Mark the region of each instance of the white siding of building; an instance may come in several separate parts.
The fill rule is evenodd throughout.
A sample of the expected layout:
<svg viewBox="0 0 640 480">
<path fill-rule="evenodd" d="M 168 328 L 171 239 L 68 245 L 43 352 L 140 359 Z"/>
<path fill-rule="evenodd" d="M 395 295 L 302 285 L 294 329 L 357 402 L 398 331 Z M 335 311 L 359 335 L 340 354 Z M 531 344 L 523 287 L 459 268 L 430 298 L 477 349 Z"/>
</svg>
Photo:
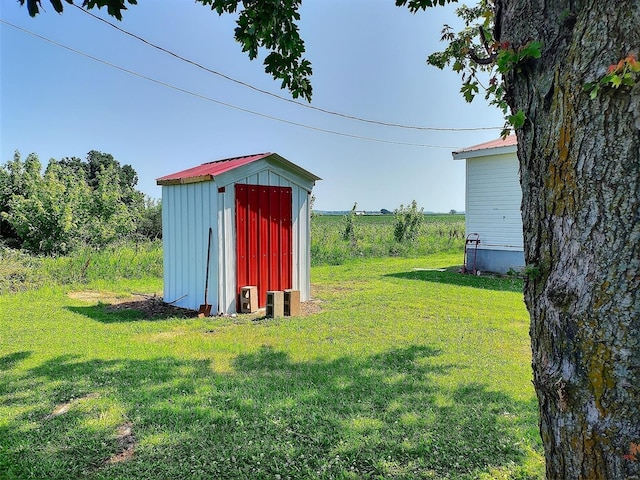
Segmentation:
<svg viewBox="0 0 640 480">
<path fill-rule="evenodd" d="M 175 306 L 196 310 L 204 303 L 205 277 L 209 226 L 213 227 L 209 281 L 208 302 L 216 308 L 218 291 L 218 263 L 216 243 L 218 236 L 216 217 L 217 201 L 217 192 L 214 181 L 174 186 L 162 186 L 162 192 L 164 286 L 164 302 L 175 302 Z"/>
<path fill-rule="evenodd" d="M 523 251 L 522 221 L 520 212 L 521 202 L 521 188 L 519 183 L 518 162 L 516 153 L 482 156 L 466 159 L 466 233 L 479 233 L 481 242 L 479 248 L 490 250 Z"/>
</svg>

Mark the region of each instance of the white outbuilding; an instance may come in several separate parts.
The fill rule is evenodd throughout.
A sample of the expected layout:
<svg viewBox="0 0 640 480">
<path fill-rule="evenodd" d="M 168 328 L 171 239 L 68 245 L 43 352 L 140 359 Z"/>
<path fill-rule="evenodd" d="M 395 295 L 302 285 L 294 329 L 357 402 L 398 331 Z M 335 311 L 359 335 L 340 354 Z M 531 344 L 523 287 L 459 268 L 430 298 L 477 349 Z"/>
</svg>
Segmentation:
<svg viewBox="0 0 640 480">
<path fill-rule="evenodd" d="M 239 310 L 239 295 L 243 286 L 257 286 L 259 307 L 266 306 L 266 291 L 291 289 L 300 291 L 300 301 L 308 300 L 310 296 L 310 221 L 312 188 L 320 178 L 275 153 L 263 153 L 211 162 L 158 178 L 156 183 L 162 186 L 162 206 L 164 265 L 164 300 L 184 308 L 196 310 L 205 303 L 212 305 L 212 313 L 233 313 Z M 209 273 L 207 303 L 204 299 L 207 269 Z"/>
<path fill-rule="evenodd" d="M 522 193 L 519 178 L 519 167 L 517 155 L 517 140 L 514 134 L 504 139 L 499 139 L 473 146 L 453 153 L 453 158 L 457 160 L 464 159 L 466 163 L 466 182 L 465 223 L 467 234 L 478 234 L 479 242 L 475 251 L 475 244 L 468 244 L 469 252 L 475 254 L 476 268 L 482 271 L 505 273 L 510 270 L 519 271 L 524 268 L 523 230 L 521 212 Z M 467 258 L 467 264 L 473 263 L 473 258 Z"/>
</svg>

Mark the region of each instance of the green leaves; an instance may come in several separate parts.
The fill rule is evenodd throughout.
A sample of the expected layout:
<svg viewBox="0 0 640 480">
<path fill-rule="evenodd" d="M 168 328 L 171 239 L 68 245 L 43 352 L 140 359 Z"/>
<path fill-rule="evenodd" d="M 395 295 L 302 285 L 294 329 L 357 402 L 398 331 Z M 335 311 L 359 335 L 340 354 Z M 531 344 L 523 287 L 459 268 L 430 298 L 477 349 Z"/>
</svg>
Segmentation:
<svg viewBox="0 0 640 480">
<path fill-rule="evenodd" d="M 235 32 L 235 39 L 240 43 L 243 51 L 248 53 L 250 60 L 258 57 L 260 49 L 264 48 L 270 51 L 264 60 L 265 72 L 269 74 L 275 79 L 281 81 L 281 88 L 289 90 L 294 98 L 302 97 L 310 101 L 312 94 L 312 89 L 310 79 L 312 72 L 311 63 L 302 56 L 305 51 L 304 43 L 299 34 L 299 30 L 295 22 L 301 19 L 298 10 L 301 0 L 262 0 L 253 2 L 243 1 L 244 8 L 239 15 Z M 219 14 L 234 12 L 240 4 L 240 0 L 196 0 L 204 5 L 208 5 Z"/>
<path fill-rule="evenodd" d="M 89 9 L 96 7 L 98 8 L 107 7 L 108 14 L 122 21 L 122 10 L 126 10 L 127 8 L 124 0 L 84 0 L 82 4 L 83 7 Z M 27 8 L 30 16 L 34 17 L 40 12 L 41 4 L 41 0 L 18 0 L 21 5 L 27 4 Z M 56 12 L 61 14 L 63 11 L 63 4 L 61 0 L 50 0 L 50 2 Z M 133 5 L 137 5 L 137 0 L 126 0 L 126 3 Z M 73 0 L 65 0 L 66 3 L 73 5 Z"/>
<path fill-rule="evenodd" d="M 114 17 L 119 20 L 122 20 L 122 10 L 126 10 L 125 0 L 83 0 L 83 7 L 90 9 L 95 7 L 100 8 L 107 6 L 107 11 L 109 15 Z M 137 5 L 137 0 L 126 0 L 129 4 L 133 5 Z M 66 0 L 70 3 L 73 3 L 69 0 Z"/>
<path fill-rule="evenodd" d="M 281 82 L 281 88 L 288 88 L 294 98 L 301 97 L 311 101 L 312 91 L 310 78 L 312 73 L 311 63 L 302 56 L 305 51 L 305 47 L 296 24 L 300 19 L 299 8 L 302 0 L 195 0 L 203 5 L 207 6 L 220 15 L 224 13 L 235 13 L 242 4 L 235 31 L 235 38 L 241 46 L 243 52 L 247 53 L 250 59 L 256 59 L 263 48 L 269 51 L 264 61 L 265 71 Z M 82 6 L 87 9 L 106 7 L 109 15 L 121 20 L 123 10 L 127 9 L 127 4 L 136 5 L 138 0 L 83 0 Z M 40 12 L 41 0 L 17 0 L 23 5 L 26 1 L 29 14 L 33 17 Z M 63 0 L 49 0 L 56 12 L 63 13 Z M 73 0 L 64 0 L 69 4 L 73 4 Z M 411 3 L 422 3 L 411 0 Z M 445 0 L 439 0 L 443 5 Z"/>
<path fill-rule="evenodd" d="M 515 129 L 520 128 L 523 126 L 526 119 L 526 116 L 523 110 L 518 110 L 515 114 L 508 116 L 507 120 Z"/>
<path fill-rule="evenodd" d="M 516 50 L 515 50 L 507 45 L 502 45 L 500 51 L 497 56 L 496 63 L 499 72 L 504 74 L 514 69 L 519 68 L 528 60 L 540 58 L 542 50 L 542 42 L 528 42 L 528 43 Z"/>
<path fill-rule="evenodd" d="M 522 110 L 509 115 L 509 106 L 505 96 L 506 92 L 505 79 L 510 72 L 525 68 L 527 63 L 541 57 L 543 45 L 538 41 L 531 41 L 517 48 L 506 42 L 501 43 L 493 37 L 494 22 L 493 1 L 482 1 L 473 7 L 462 6 L 456 10 L 456 14 L 464 21 L 464 29 L 455 34 L 447 24 L 443 27 L 441 40 L 448 43 L 446 50 L 431 54 L 426 62 L 441 69 L 451 64 L 451 69 L 462 76 L 461 92 L 467 102 L 473 101 L 482 88 L 485 94 L 485 99 L 502 110 L 507 122 L 502 136 L 507 136 L 512 128 L 521 128 L 527 119 Z M 489 74 L 489 82 L 485 87 L 486 81 L 483 74 Z M 396 4 L 407 4 L 406 0 L 398 0 Z M 424 2 L 412 2 L 423 4 Z"/>
<path fill-rule="evenodd" d="M 424 209 L 422 208 L 418 209 L 417 201 L 413 200 L 410 205 L 406 207 L 401 204 L 399 209 L 395 210 L 394 227 L 394 239 L 399 243 L 410 243 L 415 241 L 418 237 L 420 228 L 424 221 Z"/>
<path fill-rule="evenodd" d="M 342 220 L 342 239 L 346 241 L 350 241 L 353 247 L 357 246 L 356 225 L 355 220 L 356 214 L 357 202 L 355 202 L 349 214 L 345 215 Z"/>
<path fill-rule="evenodd" d="M 467 102 L 472 102 L 475 96 L 479 91 L 478 82 L 470 82 L 468 81 L 463 84 L 461 88 L 461 92 Z"/>
<path fill-rule="evenodd" d="M 615 64 L 610 65 L 605 75 L 597 82 L 589 82 L 583 86 L 584 90 L 590 93 L 590 98 L 595 99 L 602 87 L 609 87 L 616 89 L 624 85 L 631 87 L 635 85 L 637 81 L 638 73 L 640 73 L 640 64 L 632 53 Z"/>
<path fill-rule="evenodd" d="M 61 0 L 50 0 L 50 1 L 56 12 L 61 13 L 62 13 L 63 9 L 63 6 Z"/>
<path fill-rule="evenodd" d="M 457 0 L 396 0 L 396 6 L 407 6 L 412 13 L 415 13 L 420 10 L 424 10 L 437 6 L 443 6 L 448 3 L 457 3 Z"/>
</svg>

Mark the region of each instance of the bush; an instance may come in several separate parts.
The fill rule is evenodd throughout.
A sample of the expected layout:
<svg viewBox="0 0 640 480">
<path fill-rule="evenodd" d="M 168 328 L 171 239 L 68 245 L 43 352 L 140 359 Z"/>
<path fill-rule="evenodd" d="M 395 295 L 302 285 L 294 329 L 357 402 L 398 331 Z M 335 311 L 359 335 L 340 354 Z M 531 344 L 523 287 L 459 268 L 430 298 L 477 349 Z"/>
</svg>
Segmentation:
<svg viewBox="0 0 640 480">
<path fill-rule="evenodd" d="M 350 241 L 354 248 L 357 244 L 356 231 L 356 225 L 355 223 L 357 203 L 354 204 L 350 213 L 344 216 L 342 221 L 343 227 L 342 235 L 342 239 L 346 241 Z"/>
<path fill-rule="evenodd" d="M 418 211 L 417 203 L 414 199 L 409 207 L 405 207 L 402 205 L 394 212 L 395 216 L 394 221 L 394 237 L 397 243 L 413 242 L 417 239 L 420 228 L 424 220 L 423 207 Z"/>
<path fill-rule="evenodd" d="M 134 188 L 137 181 L 137 174 L 130 165 L 121 166 L 111 155 L 90 151 L 86 162 L 76 158 L 57 160 L 51 158 L 43 176 L 41 164 L 36 154 L 30 154 L 23 163 L 17 151 L 13 160 L 0 167 L 0 238 L 35 254 L 53 255 L 68 254 L 86 245 L 102 248 L 116 241 L 137 238 L 155 239 L 161 237 L 161 204 L 147 198 Z"/>
<path fill-rule="evenodd" d="M 137 225 L 136 234 L 141 238 L 151 240 L 162 239 L 162 203 L 146 196 L 144 204 L 144 209 L 142 212 L 141 217 Z"/>
</svg>

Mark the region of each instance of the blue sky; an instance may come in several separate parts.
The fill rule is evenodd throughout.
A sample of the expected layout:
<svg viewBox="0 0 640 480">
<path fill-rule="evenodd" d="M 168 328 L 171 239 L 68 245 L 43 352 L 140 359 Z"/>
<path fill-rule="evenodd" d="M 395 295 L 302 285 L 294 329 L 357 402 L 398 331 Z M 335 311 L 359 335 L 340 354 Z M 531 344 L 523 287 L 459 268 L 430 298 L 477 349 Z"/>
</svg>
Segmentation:
<svg viewBox="0 0 640 480">
<path fill-rule="evenodd" d="M 83 157 L 92 149 L 112 154 L 122 164 L 131 164 L 139 174 L 138 188 L 151 197 L 160 198 L 162 189 L 155 184 L 155 178 L 212 160 L 263 152 L 275 152 L 321 177 L 314 190 L 317 210 L 348 210 L 357 202 L 360 210 L 394 209 L 415 199 L 426 211 L 464 210 L 464 162 L 452 160 L 451 151 L 499 137 L 500 130 L 456 131 L 420 131 L 372 125 L 321 113 L 255 91 L 206 72 L 137 41 L 71 6 L 58 16 L 47 0 L 42 0 L 46 11 L 33 18 L 16 1 L 2 1 L 0 19 L 109 63 L 196 94 L 191 95 L 105 65 L 0 22 L 0 164 L 10 160 L 17 149 L 24 157 L 35 151 L 45 166 L 50 158 Z M 394 0 L 306 0 L 301 9 L 300 29 L 313 70 L 313 106 L 358 117 L 407 125 L 454 128 L 498 127 L 504 124 L 500 112 L 480 98 L 468 105 L 459 93 L 460 79 L 456 74 L 426 65 L 427 55 L 444 47 L 439 41 L 442 24 L 458 24 L 453 7 L 437 8 L 414 15 L 394 5 Z M 290 98 L 263 70 L 262 59 L 250 61 L 233 39 L 234 17 L 219 16 L 200 4 L 179 0 L 157 0 L 130 7 L 121 23 L 96 8 L 91 12 L 145 39 L 190 60 L 261 89 Z M 213 102 L 209 99 L 314 128 L 306 128 L 249 113 Z M 334 130 L 350 136 L 330 134 L 315 129 Z M 401 144 L 444 146 L 439 148 Z"/>
</svg>

